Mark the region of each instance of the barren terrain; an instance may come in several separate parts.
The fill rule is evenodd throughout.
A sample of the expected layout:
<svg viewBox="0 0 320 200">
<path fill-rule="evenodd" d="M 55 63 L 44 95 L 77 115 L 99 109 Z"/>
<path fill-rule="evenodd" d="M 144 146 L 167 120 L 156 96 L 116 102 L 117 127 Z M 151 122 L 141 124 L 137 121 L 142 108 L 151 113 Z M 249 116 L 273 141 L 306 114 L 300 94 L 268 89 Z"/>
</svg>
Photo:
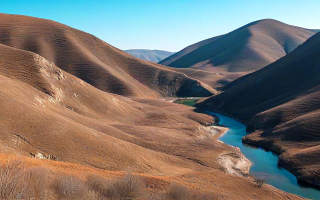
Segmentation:
<svg viewBox="0 0 320 200">
<path fill-rule="evenodd" d="M 228 173 L 228 167 L 233 169 L 242 167 L 242 161 L 238 162 L 236 158 L 244 159 L 236 149 L 216 140 L 226 130 L 219 127 L 207 127 L 215 121 L 213 117 L 194 112 L 194 108 L 165 101 L 155 98 L 178 95 L 207 95 L 212 93 L 199 81 L 189 78 L 181 73 L 177 73 L 165 67 L 136 59 L 90 35 L 51 21 L 20 16 L 0 15 L 0 59 L 0 155 L 2 163 L 17 157 L 29 167 L 40 166 L 44 167 L 54 174 L 71 174 L 85 180 L 89 174 L 96 174 L 108 178 L 120 176 L 129 171 L 143 178 L 149 190 L 165 191 L 171 183 L 178 183 L 192 190 L 212 194 L 217 199 L 267 199 L 271 197 L 278 199 L 299 199 L 299 197 L 284 192 L 267 185 L 260 188 L 250 179 L 241 176 Z M 230 160 L 235 166 L 222 164 L 220 158 L 227 155 L 234 155 Z"/>
</svg>

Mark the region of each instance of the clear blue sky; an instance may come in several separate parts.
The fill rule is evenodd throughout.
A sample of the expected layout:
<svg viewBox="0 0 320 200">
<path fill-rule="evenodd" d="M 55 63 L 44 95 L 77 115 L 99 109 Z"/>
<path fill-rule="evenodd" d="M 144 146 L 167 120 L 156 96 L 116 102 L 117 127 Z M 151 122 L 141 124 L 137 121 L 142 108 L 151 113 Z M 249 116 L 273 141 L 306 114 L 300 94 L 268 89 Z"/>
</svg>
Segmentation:
<svg viewBox="0 0 320 200">
<path fill-rule="evenodd" d="M 0 0 L 0 12 L 2 13 L 26 15 L 49 19 L 65 24 L 92 34 L 112 45 L 122 49 L 132 49 L 136 48 L 149 49 L 156 49 L 172 51 L 177 51 L 189 45 L 207 38 L 226 33 L 246 24 L 253 21 L 266 18 L 272 18 L 290 24 L 308 28 L 320 28 L 319 24 L 320 14 L 319 10 L 320 6 L 320 0 L 134 0 L 40 0 Z"/>
</svg>

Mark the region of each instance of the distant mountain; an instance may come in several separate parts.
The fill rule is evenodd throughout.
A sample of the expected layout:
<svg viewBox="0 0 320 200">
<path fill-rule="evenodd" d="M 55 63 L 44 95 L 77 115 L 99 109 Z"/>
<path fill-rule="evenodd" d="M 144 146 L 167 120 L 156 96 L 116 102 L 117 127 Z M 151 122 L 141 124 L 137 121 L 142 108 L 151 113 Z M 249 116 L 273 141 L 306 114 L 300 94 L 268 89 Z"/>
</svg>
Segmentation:
<svg viewBox="0 0 320 200">
<path fill-rule="evenodd" d="M 238 79 L 225 86 L 224 90 L 221 94 L 209 98 L 198 104 L 199 107 L 219 112 L 225 113 L 248 124 L 248 131 L 253 132 L 244 138 L 243 140 L 248 143 L 266 147 L 280 153 L 280 164 L 296 175 L 299 179 L 315 185 L 320 185 L 320 106 L 320 34 L 319 32 L 291 53 L 268 66 L 262 69 Z"/>
<path fill-rule="evenodd" d="M 199 69 L 212 72 L 216 72 L 225 77 L 225 79 L 232 80 L 261 68 L 268 65 L 291 52 L 300 45 L 317 32 L 317 30 L 310 30 L 294 26 L 288 25 L 278 21 L 270 19 L 267 19 L 253 22 L 227 34 L 205 40 L 187 47 L 160 62 L 161 64 L 177 68 L 188 68 Z"/>
<path fill-rule="evenodd" d="M 143 60 L 150 61 L 156 63 L 157 63 L 162 60 L 174 54 L 173 52 L 164 51 L 160 50 L 156 50 L 138 49 L 132 49 L 130 50 L 123 50 L 127 53 L 133 56 Z"/>
<path fill-rule="evenodd" d="M 128 96 L 150 97 L 169 96 L 209 96 L 211 93 L 209 88 L 204 88 L 200 82 L 164 66 L 134 58 L 128 54 L 112 46 L 90 34 L 80 31 L 59 23 L 49 20 L 17 15 L 0 14 L 0 43 L 12 47 L 19 49 L 33 52 L 43 57 L 65 71 L 77 77 L 99 89 L 108 92 Z"/>
<path fill-rule="evenodd" d="M 318 33 L 320 30 L 320 29 L 309 29 L 315 33 Z"/>
</svg>

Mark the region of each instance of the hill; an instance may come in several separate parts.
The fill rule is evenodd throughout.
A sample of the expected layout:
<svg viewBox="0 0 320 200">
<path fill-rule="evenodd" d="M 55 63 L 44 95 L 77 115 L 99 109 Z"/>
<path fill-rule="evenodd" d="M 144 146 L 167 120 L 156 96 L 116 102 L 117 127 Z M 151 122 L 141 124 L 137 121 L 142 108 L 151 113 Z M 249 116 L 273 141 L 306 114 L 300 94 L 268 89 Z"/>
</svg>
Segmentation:
<svg viewBox="0 0 320 200">
<path fill-rule="evenodd" d="M 99 89 L 108 92 L 128 96 L 152 97 L 167 96 L 208 96 L 212 93 L 210 88 L 206 86 L 202 86 L 202 83 L 189 77 L 182 73 L 176 72 L 167 67 L 135 58 L 97 38 L 89 34 L 53 21 L 25 16 L 0 14 L 0 43 L 15 48 L 33 52 L 40 55 L 56 65 L 63 70 L 72 74 Z"/>
<path fill-rule="evenodd" d="M 123 50 L 127 53 L 131 55 L 140 59 L 152 62 L 157 63 L 175 53 L 161 50 L 156 50 L 138 49 L 131 49 L 129 50 Z"/>
<path fill-rule="evenodd" d="M 205 126 L 212 123 L 214 119 L 210 116 L 193 112 L 193 108 L 160 100 L 145 98 L 129 98 L 101 91 L 82 80 L 64 71 L 38 54 L 6 46 L 0 44 L 0 136 L 0 159 L 3 164 L 11 157 L 18 156 L 29 167 L 33 167 L 37 170 L 42 167 L 54 174 L 70 174 L 78 176 L 84 179 L 91 174 L 100 174 L 108 177 L 122 174 L 127 171 L 133 171 L 148 180 L 148 185 L 158 191 L 163 191 L 173 182 L 181 184 L 199 191 L 214 191 L 214 195 L 226 198 L 235 198 L 240 194 L 247 196 L 259 195 L 262 199 L 274 194 L 278 199 L 286 199 L 296 197 L 267 186 L 261 189 L 256 187 L 255 183 L 246 178 L 225 173 L 217 160 L 212 158 L 226 152 L 240 153 L 234 149 L 213 139 L 223 132 L 218 128 L 209 128 Z M 40 154 L 54 160 L 41 161 L 35 156 Z M 205 176 L 206 187 L 203 186 Z M 207 139 L 214 133 L 213 138 Z"/>
<path fill-rule="evenodd" d="M 78 183 L 68 180 L 69 175 L 80 177 L 80 181 L 85 181 L 89 175 L 97 174 L 107 178 L 121 176 L 126 172 L 132 172 L 141 176 L 146 184 L 148 190 L 162 193 L 168 189 L 172 183 L 180 184 L 192 190 L 208 193 L 215 198 L 228 199 L 236 199 L 240 196 L 246 199 L 258 197 L 264 199 L 272 196 L 278 199 L 299 199 L 299 197 L 278 190 L 268 185 L 259 188 L 253 181 L 240 175 L 248 170 L 236 166 L 237 162 L 242 162 L 243 156 L 237 149 L 217 141 L 218 137 L 227 130 L 223 128 L 214 126 L 207 126 L 215 122 L 214 118 L 208 115 L 195 113 L 193 108 L 149 97 L 126 97 L 100 90 L 83 80 L 62 69 L 54 62 L 34 52 L 16 48 L 12 46 L 29 47 L 36 43 L 31 42 L 24 46 L 20 41 L 47 41 L 40 36 L 20 35 L 21 39 L 13 37 L 14 34 L 8 33 L 10 40 L 1 40 L 11 45 L 0 44 L 0 161 L 1 167 L 10 159 L 17 157 L 27 167 L 39 172 L 41 168 L 49 171 L 44 177 L 51 179 L 57 174 L 67 180 L 66 186 L 71 193 Z M 218 159 L 222 154 L 227 158 L 229 154 L 235 170 L 239 171 L 239 176 L 227 173 Z M 42 30 L 31 29 L 39 25 L 20 26 L 17 30 L 12 21 L 13 26 L 5 25 L 13 33 L 17 32 L 35 34 L 40 34 Z M 55 51 L 55 44 L 49 49 L 51 42 L 39 42 L 49 45 L 34 51 L 39 51 L 48 56 L 62 57 L 62 53 Z M 82 55 L 84 46 L 78 41 L 78 46 L 68 49 Z M 142 62 L 110 46 L 110 48 L 119 52 L 112 55 L 123 55 L 134 62 Z M 54 24 L 41 27 L 49 30 L 46 34 L 55 34 L 56 25 Z M 73 72 L 79 68 L 72 68 L 74 62 L 65 58 L 65 63 L 69 63 L 72 70 L 65 66 L 63 67 Z M 157 65 L 159 71 L 163 70 L 170 75 L 176 73 Z M 65 50 L 65 43 L 59 43 L 61 50 Z M 165 86 L 169 88 L 178 86 L 173 83 Z M 95 68 L 86 69 L 89 74 Z M 76 55 L 67 51 L 66 55 Z M 147 87 L 145 91 L 154 91 Z M 42 36 L 50 41 L 48 36 Z M 106 186 L 100 183 L 101 188 Z M 126 71 L 120 71 L 121 75 Z M 15 171 L 23 167 L 19 166 Z M 146 62 L 146 66 L 151 66 Z"/>
<path fill-rule="evenodd" d="M 159 63 L 176 68 L 187 68 L 200 69 L 206 71 L 218 73 L 228 81 L 233 80 L 251 72 L 255 71 L 264 67 L 293 51 L 293 50 L 304 42 L 318 30 L 310 30 L 285 24 L 275 20 L 267 19 L 253 22 L 231 32 L 227 34 L 211 38 L 192 45 L 174 54 Z"/>
<path fill-rule="evenodd" d="M 320 185 L 320 156 L 320 127 L 318 121 L 320 114 L 319 108 L 320 90 L 320 79 L 318 75 L 320 64 L 320 60 L 319 56 L 320 50 L 320 33 L 317 33 L 303 44 L 286 56 L 266 67 L 253 73 L 240 78 L 224 87 L 224 91 L 217 96 L 208 98 L 197 106 L 204 108 L 228 114 L 242 121 L 248 125 L 247 130 L 253 133 L 243 138 L 244 142 L 266 147 L 280 153 L 280 164 L 296 175 L 298 179 L 316 185 Z"/>
</svg>

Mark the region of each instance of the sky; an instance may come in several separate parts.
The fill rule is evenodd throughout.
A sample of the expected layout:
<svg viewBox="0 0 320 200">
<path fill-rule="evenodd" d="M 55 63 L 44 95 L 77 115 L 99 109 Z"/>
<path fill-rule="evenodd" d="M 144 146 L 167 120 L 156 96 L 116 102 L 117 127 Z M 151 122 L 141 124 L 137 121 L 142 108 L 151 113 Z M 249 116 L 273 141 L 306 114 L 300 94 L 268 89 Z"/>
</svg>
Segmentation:
<svg viewBox="0 0 320 200">
<path fill-rule="evenodd" d="M 253 21 L 269 18 L 276 19 L 285 23 L 302 27 L 320 29 L 319 21 L 320 17 L 319 9 L 320 5 L 320 0 L 202 0 L 0 0 L 0 13 L 25 15 L 53 20 L 94 35 L 112 45 L 123 50 L 130 49 L 155 49 L 175 52 L 180 50 L 187 46 L 208 38 L 227 33 Z"/>
</svg>

